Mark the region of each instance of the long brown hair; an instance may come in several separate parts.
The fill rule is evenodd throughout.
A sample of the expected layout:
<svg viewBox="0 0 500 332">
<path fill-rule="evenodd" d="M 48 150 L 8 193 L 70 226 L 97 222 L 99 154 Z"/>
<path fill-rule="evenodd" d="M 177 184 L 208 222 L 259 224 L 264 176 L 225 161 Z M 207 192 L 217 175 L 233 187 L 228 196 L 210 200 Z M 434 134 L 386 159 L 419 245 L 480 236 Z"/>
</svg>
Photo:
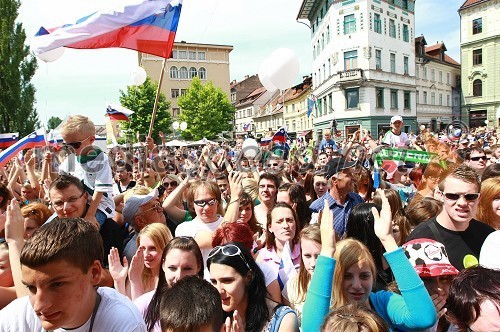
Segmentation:
<svg viewBox="0 0 500 332">
<path fill-rule="evenodd" d="M 297 281 L 298 297 L 298 301 L 302 302 L 305 301 L 306 295 L 309 285 L 311 278 L 311 276 L 305 267 L 302 257 L 301 256 L 299 271 Z M 321 239 L 320 228 L 319 224 L 313 224 L 304 228 L 300 233 L 300 238 L 301 244 L 304 239 L 308 240 L 313 241 L 321 245 Z"/>
</svg>

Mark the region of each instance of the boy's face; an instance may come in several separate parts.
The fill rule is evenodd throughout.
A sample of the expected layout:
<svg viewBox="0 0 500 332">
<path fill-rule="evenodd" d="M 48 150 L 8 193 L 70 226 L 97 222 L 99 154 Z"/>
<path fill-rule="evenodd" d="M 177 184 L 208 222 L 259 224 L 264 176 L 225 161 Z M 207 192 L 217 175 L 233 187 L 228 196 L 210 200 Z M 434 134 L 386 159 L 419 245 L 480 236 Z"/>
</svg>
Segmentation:
<svg viewBox="0 0 500 332">
<path fill-rule="evenodd" d="M 101 278 L 101 266 L 97 259 L 85 274 L 81 269 L 70 263 L 65 260 L 58 260 L 35 268 L 22 266 L 22 283 L 27 286 L 30 302 L 44 329 L 47 330 L 54 330 L 60 328 L 73 329 L 81 326 L 91 317 L 96 301 L 96 292 L 94 287 L 98 284 Z"/>
<path fill-rule="evenodd" d="M 88 149 L 87 147 L 92 145 L 95 140 L 95 136 L 93 135 L 89 135 L 86 133 L 80 133 L 76 132 L 74 133 L 67 133 L 63 135 L 62 135 L 64 143 L 70 146 L 74 149 L 75 154 L 79 156 L 84 151 Z"/>
</svg>

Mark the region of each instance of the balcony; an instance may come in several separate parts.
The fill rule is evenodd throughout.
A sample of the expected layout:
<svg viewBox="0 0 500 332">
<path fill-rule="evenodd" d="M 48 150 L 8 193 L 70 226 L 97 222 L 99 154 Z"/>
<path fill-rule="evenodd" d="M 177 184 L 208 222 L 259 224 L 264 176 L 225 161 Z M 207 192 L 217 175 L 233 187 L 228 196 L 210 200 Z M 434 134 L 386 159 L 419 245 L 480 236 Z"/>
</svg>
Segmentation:
<svg viewBox="0 0 500 332">
<path fill-rule="evenodd" d="M 342 71 L 337 72 L 338 78 L 337 84 L 338 84 L 340 88 L 352 87 L 357 86 L 361 86 L 361 85 L 364 80 L 363 75 L 363 70 L 359 68 L 355 68 L 357 69 L 350 69 Z"/>
</svg>

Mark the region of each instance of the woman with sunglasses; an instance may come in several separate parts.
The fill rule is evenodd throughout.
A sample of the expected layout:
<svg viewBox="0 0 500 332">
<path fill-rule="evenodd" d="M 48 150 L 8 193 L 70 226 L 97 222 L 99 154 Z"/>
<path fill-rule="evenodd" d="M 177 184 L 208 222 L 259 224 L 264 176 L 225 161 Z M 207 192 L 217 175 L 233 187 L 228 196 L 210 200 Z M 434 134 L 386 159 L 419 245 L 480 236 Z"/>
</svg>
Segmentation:
<svg viewBox="0 0 500 332">
<path fill-rule="evenodd" d="M 232 320 L 233 331 L 249 331 L 253 332 L 268 331 L 280 331 L 285 332 L 298 331 L 298 324 L 295 312 L 287 306 L 282 306 L 267 298 L 266 286 L 262 272 L 246 249 L 235 243 L 229 243 L 222 246 L 217 246 L 209 253 L 207 264 L 210 271 L 210 281 L 218 291 L 221 297 L 223 310 Z"/>
<path fill-rule="evenodd" d="M 278 202 L 267 216 L 266 231 L 266 240 L 265 245 L 257 254 L 256 261 L 264 263 L 272 269 L 279 276 L 280 288 L 283 289 L 284 285 L 294 271 L 290 271 L 291 268 L 297 270 L 300 264 L 300 251 L 299 238 L 300 226 L 298 222 L 298 218 L 296 213 L 291 206 L 286 203 Z"/>
<path fill-rule="evenodd" d="M 196 216 L 192 221 L 180 224 L 176 229 L 175 236 L 189 236 L 194 238 L 198 244 L 203 254 L 204 262 L 206 261 L 208 254 L 212 248 L 212 238 L 214 230 L 222 223 L 223 217 L 221 191 L 215 182 L 211 181 L 196 180 L 190 186 L 187 195 L 188 206 L 190 214 Z M 208 276 L 208 271 L 205 270 L 206 276 Z"/>
<path fill-rule="evenodd" d="M 434 305 L 423 283 L 392 235 L 392 219 L 389 202 L 381 191 L 382 207 L 380 216 L 376 208 L 371 208 L 375 220 L 374 229 L 386 252 L 384 255 L 395 276 L 401 295 L 383 290 L 376 292 L 372 292 L 376 271 L 375 264 L 369 250 L 359 241 L 351 239 L 342 240 L 337 245 L 333 225 L 333 217 L 326 200 L 321 221 L 321 231 L 322 247 L 311 282 L 304 307 L 302 325 L 304 331 L 319 331 L 324 318 L 328 314 L 330 307 L 335 310 L 345 305 L 356 302 L 364 305 L 373 310 L 386 321 L 392 331 L 399 330 L 416 330 L 429 328 L 435 324 L 437 316 Z"/>
<path fill-rule="evenodd" d="M 163 251 L 161 259 L 161 268 L 156 289 L 146 293 L 134 300 L 134 304 L 136 305 L 143 316 L 147 327 L 147 332 L 160 332 L 161 330 L 159 323 L 160 315 L 160 303 L 162 295 L 177 282 L 187 276 L 191 276 L 195 275 L 203 279 L 203 258 L 199 247 L 194 239 L 190 237 L 176 237 L 169 242 Z"/>
</svg>

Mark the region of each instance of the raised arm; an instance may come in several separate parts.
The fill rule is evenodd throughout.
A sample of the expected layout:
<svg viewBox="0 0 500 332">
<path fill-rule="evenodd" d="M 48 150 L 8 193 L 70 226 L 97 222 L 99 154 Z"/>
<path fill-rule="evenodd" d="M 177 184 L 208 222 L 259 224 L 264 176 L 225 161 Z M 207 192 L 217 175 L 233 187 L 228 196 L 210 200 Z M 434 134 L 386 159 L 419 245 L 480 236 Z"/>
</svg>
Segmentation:
<svg viewBox="0 0 500 332">
<path fill-rule="evenodd" d="M 232 174 L 230 173 L 228 177 L 229 182 L 230 186 L 231 195 L 231 199 L 228 203 L 227 209 L 224 218 L 223 223 L 228 222 L 234 222 L 238 219 L 239 213 L 239 209 L 240 205 L 239 202 L 242 192 L 243 194 L 242 179 L 242 173 L 238 172 Z"/>
<path fill-rule="evenodd" d="M 183 193 L 187 186 L 189 181 L 189 177 L 187 175 L 184 180 L 180 182 L 178 186 L 167 196 L 162 205 L 164 210 L 168 214 L 169 218 L 173 220 L 178 223 L 184 221 L 187 211 L 183 209 L 178 208 L 176 203 L 182 198 Z M 189 174 L 189 170 L 187 173 Z"/>
<path fill-rule="evenodd" d="M 26 288 L 22 282 L 22 276 L 20 258 L 21 251 L 24 245 L 24 220 L 18 203 L 16 199 L 12 199 L 10 203 L 7 207 L 7 215 L 5 229 L 5 237 L 9 247 L 9 258 L 11 266 L 12 275 L 17 296 L 20 297 L 27 295 L 28 293 Z"/>
</svg>

